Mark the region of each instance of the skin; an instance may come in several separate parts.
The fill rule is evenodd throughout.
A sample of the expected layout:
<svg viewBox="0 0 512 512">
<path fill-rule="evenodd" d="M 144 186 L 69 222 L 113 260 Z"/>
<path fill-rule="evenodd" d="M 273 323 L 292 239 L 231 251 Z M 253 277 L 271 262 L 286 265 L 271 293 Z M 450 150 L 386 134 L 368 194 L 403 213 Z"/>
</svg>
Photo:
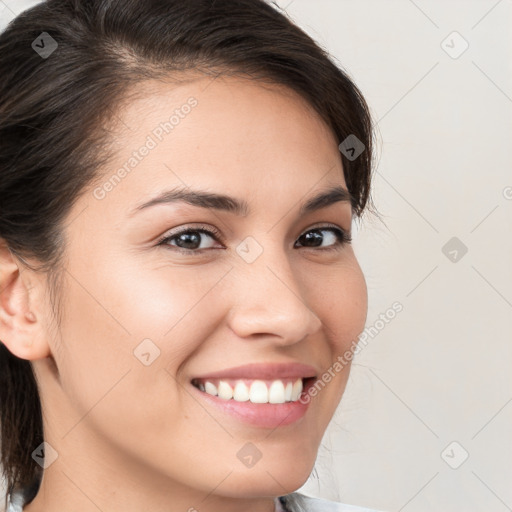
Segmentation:
<svg viewBox="0 0 512 512">
<path fill-rule="evenodd" d="M 70 511 L 129 511 L 274 512 L 273 498 L 299 489 L 313 469 L 319 445 L 345 389 L 350 366 L 345 366 L 311 401 L 307 414 L 296 423 L 274 429 L 252 427 L 207 405 L 190 395 L 191 377 L 252 362 L 304 362 L 324 373 L 363 331 L 367 310 L 367 288 L 351 244 L 327 251 L 337 240 L 330 230 L 324 231 L 321 247 L 293 246 L 311 228 L 331 224 L 350 232 L 352 217 L 350 202 L 339 202 L 301 217 L 298 210 L 305 201 L 331 185 L 346 187 L 338 144 L 328 127 L 302 98 L 284 87 L 233 77 L 198 78 L 178 86 L 150 81 L 137 85 L 140 96 L 118 110 L 114 145 L 117 153 L 99 183 L 104 183 L 169 115 L 192 95 L 199 103 L 103 200 L 95 199 L 92 186 L 81 195 L 68 216 L 63 280 L 60 295 L 60 326 L 53 320 L 46 277 L 28 270 L 6 250 L 2 249 L 2 296 L 0 314 L 0 338 L 14 355 L 31 361 L 40 387 L 46 440 L 59 456 L 45 471 L 39 495 L 23 510 L 30 512 L 58 512 L 65 505 Z M 129 216 L 130 210 L 164 190 L 179 186 L 222 193 L 247 201 L 251 209 L 248 216 L 198 207 L 182 202 L 157 205 Z M 219 229 L 223 242 L 202 234 L 203 254 L 177 252 L 179 240 L 158 246 L 158 238 L 177 228 L 200 226 Z M 148 337 L 161 352 L 149 367 L 142 364 L 132 351 Z M 240 257 L 235 248 L 249 235 L 264 249 L 252 264 Z M 249 441 L 260 450 L 262 458 L 249 469 L 235 455 Z"/>
</svg>

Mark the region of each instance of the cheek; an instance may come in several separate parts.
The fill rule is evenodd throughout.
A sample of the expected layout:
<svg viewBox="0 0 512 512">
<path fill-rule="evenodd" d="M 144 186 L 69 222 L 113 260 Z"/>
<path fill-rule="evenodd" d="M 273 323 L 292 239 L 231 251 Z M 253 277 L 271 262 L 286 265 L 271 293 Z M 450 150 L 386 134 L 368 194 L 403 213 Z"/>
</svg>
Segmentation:
<svg viewBox="0 0 512 512">
<path fill-rule="evenodd" d="M 75 424 L 96 426 L 114 443 L 128 443 L 131 435 L 142 432 L 150 424 L 166 432 L 183 421 L 180 402 L 183 394 L 180 383 L 176 381 L 177 371 L 215 330 L 222 316 L 216 288 L 229 268 L 191 266 L 185 267 L 169 267 L 146 270 L 112 264 L 103 266 L 96 264 L 93 272 L 85 272 L 77 267 L 69 269 L 73 276 L 65 284 L 60 335 L 62 348 L 56 358 L 62 388 L 72 406 L 74 418 L 66 419 L 67 424 L 62 426 L 62 435 Z M 120 436 L 121 431 L 126 431 L 126 437 Z"/>
<path fill-rule="evenodd" d="M 363 331 L 366 320 L 368 303 L 366 282 L 361 269 L 355 258 L 354 258 L 336 267 L 330 267 L 311 284 L 313 301 L 311 305 L 325 326 L 325 332 L 335 356 L 348 349 Z"/>
<path fill-rule="evenodd" d="M 117 310 L 131 334 L 133 344 L 146 338 L 151 339 L 159 348 L 167 360 L 180 360 L 194 351 L 208 333 L 213 331 L 217 318 L 213 306 L 215 302 L 221 282 L 229 267 L 224 265 L 162 265 L 161 258 L 159 263 L 154 265 L 146 263 L 138 265 L 132 262 L 124 267 L 121 271 L 113 265 L 111 283 L 109 287 L 112 303 L 116 303 Z"/>
<path fill-rule="evenodd" d="M 131 372 L 127 380 L 135 380 L 139 383 L 130 390 L 129 395 L 133 401 L 141 400 L 146 392 L 155 396 L 165 389 L 166 398 L 179 393 L 179 385 L 173 379 L 183 365 L 215 330 L 222 315 L 218 297 L 223 278 L 231 267 L 224 265 L 178 265 L 164 264 L 161 257 L 155 262 L 147 258 L 144 264 L 138 260 L 114 256 L 95 265 L 95 272 L 88 275 L 87 287 L 95 296 L 96 301 L 79 289 L 75 289 L 69 300 L 77 314 L 71 316 L 68 323 L 74 331 L 68 335 L 81 339 L 73 349 L 82 371 L 87 371 L 97 376 L 91 396 L 98 396 L 127 371 Z M 94 359 L 90 353 L 83 354 L 86 345 L 97 353 Z"/>
<path fill-rule="evenodd" d="M 337 265 L 318 267 L 315 272 L 307 273 L 309 306 L 317 315 L 323 323 L 322 344 L 323 349 L 315 352 L 323 369 L 316 386 L 317 392 L 311 392 L 313 406 L 318 408 L 310 421 L 312 422 L 311 430 L 315 432 L 320 439 L 333 416 L 345 391 L 351 366 L 352 356 L 345 356 L 347 351 L 352 352 L 356 345 L 358 337 L 363 331 L 367 313 L 367 288 L 363 274 L 355 258 L 348 257 Z"/>
</svg>

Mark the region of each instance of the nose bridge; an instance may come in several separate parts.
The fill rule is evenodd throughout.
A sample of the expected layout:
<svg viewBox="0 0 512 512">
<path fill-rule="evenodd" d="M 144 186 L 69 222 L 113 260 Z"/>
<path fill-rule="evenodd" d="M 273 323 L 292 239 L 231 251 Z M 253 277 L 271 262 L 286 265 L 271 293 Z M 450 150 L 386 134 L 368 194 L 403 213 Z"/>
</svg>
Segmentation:
<svg viewBox="0 0 512 512">
<path fill-rule="evenodd" d="M 233 290 L 236 296 L 233 301 L 235 305 L 231 311 L 230 326 L 241 338 L 256 334 L 278 335 L 285 342 L 294 343 L 319 330 L 321 321 L 308 303 L 300 286 L 300 275 L 296 274 L 283 247 L 269 241 L 263 245 L 247 238 L 237 249 L 240 259 L 236 265 L 235 278 L 236 284 Z"/>
</svg>

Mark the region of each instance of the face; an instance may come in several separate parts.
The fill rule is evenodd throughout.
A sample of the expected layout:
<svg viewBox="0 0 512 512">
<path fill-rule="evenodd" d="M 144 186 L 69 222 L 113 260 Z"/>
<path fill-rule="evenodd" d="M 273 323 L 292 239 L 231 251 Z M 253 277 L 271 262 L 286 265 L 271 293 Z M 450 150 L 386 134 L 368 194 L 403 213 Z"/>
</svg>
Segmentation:
<svg viewBox="0 0 512 512">
<path fill-rule="evenodd" d="M 352 205 L 342 196 L 302 209 L 311 199 L 335 187 L 347 190 L 337 141 L 320 118 L 304 100 L 288 89 L 234 77 L 216 78 L 200 78 L 177 86 L 154 82 L 138 85 L 139 97 L 117 113 L 114 159 L 101 172 L 101 178 L 75 202 L 65 228 L 66 243 L 58 336 L 48 334 L 47 343 L 57 368 L 51 368 L 48 358 L 32 361 L 40 382 L 47 440 L 60 454 L 53 466 L 75 476 L 88 496 L 100 488 L 104 498 L 114 483 L 134 496 L 143 488 L 198 506 L 197 492 L 211 508 L 224 499 L 283 495 L 300 487 L 312 471 L 321 439 L 343 394 L 350 367 L 332 371 L 337 356 L 344 353 L 364 328 L 367 305 L 365 281 L 350 243 L 344 243 L 342 233 L 351 233 Z M 319 379 L 329 368 L 334 376 L 311 397 L 307 407 L 297 408 L 297 403 L 255 404 L 215 397 L 193 386 L 192 379 L 248 364 L 302 363 Z M 190 202 L 170 195 L 175 191 L 208 194 L 209 203 L 189 195 Z M 250 386 L 263 369 L 258 369 L 243 381 Z M 283 385 L 297 380 L 281 369 Z M 146 204 L 167 192 L 167 198 Z"/>
</svg>

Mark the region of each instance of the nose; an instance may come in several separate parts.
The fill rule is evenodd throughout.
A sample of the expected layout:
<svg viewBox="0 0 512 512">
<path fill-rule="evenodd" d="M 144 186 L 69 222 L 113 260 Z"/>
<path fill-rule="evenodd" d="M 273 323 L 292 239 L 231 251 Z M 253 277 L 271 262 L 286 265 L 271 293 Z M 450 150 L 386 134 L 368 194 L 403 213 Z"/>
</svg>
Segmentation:
<svg viewBox="0 0 512 512">
<path fill-rule="evenodd" d="M 234 283 L 231 291 L 235 305 L 230 311 L 228 318 L 229 327 L 241 338 L 256 337 L 269 337 L 283 345 L 295 343 L 319 331 L 322 324 L 320 319 L 307 302 L 307 296 L 300 286 L 300 276 L 294 271 L 285 255 L 280 252 L 274 258 L 269 254 L 270 250 L 265 250 L 257 260 L 251 263 L 239 262 L 232 276 Z"/>
</svg>

